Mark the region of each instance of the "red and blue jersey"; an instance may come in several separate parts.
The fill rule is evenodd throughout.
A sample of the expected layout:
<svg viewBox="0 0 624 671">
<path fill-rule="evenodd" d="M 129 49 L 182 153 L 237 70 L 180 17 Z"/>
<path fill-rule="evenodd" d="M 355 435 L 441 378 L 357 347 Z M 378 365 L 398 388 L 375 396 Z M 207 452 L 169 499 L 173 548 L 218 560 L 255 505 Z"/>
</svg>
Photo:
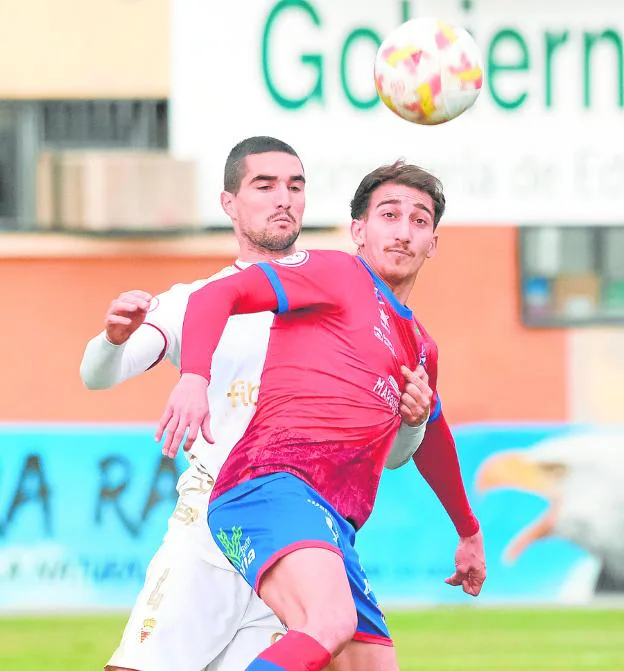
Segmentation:
<svg viewBox="0 0 624 671">
<path fill-rule="evenodd" d="M 208 285 L 191 295 L 185 318 L 182 343 L 182 372 L 198 373 L 209 379 L 211 354 L 218 341 L 221 325 L 232 314 L 269 310 L 276 312 L 261 379 L 257 410 L 243 438 L 234 446 L 218 477 L 213 494 L 214 499 L 244 481 L 277 472 L 290 472 L 310 485 L 358 529 L 371 513 L 384 463 L 400 425 L 399 404 L 405 381 L 400 369 L 403 364 L 413 370 L 421 362 L 426 368 L 434 395 L 431 420 L 440 415 L 439 401 L 435 387 L 437 375 L 437 347 L 407 307 L 400 303 L 389 288 L 360 257 L 336 251 L 299 252 L 284 259 L 254 265 L 243 272 Z"/>
</svg>

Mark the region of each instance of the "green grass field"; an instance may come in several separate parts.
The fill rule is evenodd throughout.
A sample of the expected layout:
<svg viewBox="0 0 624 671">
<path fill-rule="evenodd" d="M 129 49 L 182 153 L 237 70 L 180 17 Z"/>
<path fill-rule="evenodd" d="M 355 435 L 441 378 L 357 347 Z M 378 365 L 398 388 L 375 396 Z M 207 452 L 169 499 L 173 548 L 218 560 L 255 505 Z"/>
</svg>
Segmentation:
<svg viewBox="0 0 624 671">
<path fill-rule="evenodd" d="M 585 671 L 624 671 L 624 610 L 571 609 L 567 610 L 438 608 L 430 610 L 388 613 L 388 622 L 396 642 L 402 671 Z M 125 621 L 123 616 L 0 618 L 0 670 L 5 671 L 67 671 L 90 671 L 101 669 L 118 640 Z"/>
</svg>

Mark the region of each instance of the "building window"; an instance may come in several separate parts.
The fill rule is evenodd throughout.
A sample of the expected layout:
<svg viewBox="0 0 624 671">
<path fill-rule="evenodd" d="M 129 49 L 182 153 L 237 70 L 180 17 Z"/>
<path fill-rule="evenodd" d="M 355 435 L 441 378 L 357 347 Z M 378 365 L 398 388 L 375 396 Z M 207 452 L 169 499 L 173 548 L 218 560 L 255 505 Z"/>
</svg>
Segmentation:
<svg viewBox="0 0 624 671">
<path fill-rule="evenodd" d="M 0 227 L 13 228 L 18 217 L 18 176 L 19 172 L 18 149 L 19 132 L 18 121 L 15 108 L 11 105 L 0 104 Z"/>
<path fill-rule="evenodd" d="M 163 100 L 85 100 L 81 101 L 43 101 L 39 103 L 41 136 L 41 142 L 44 147 L 59 149 L 82 148 L 113 148 L 166 149 L 168 145 L 167 120 L 167 102 Z"/>
<path fill-rule="evenodd" d="M 523 321 L 532 326 L 553 326 L 610 323 L 624 323 L 624 225 L 617 227 L 592 226 L 554 227 L 524 227 L 519 230 Z"/>
<path fill-rule="evenodd" d="M 37 166 L 42 152 L 62 152 L 68 150 L 168 150 L 168 104 L 165 99 L 140 100 L 72 100 L 0 101 L 0 230 L 36 228 Z"/>
</svg>

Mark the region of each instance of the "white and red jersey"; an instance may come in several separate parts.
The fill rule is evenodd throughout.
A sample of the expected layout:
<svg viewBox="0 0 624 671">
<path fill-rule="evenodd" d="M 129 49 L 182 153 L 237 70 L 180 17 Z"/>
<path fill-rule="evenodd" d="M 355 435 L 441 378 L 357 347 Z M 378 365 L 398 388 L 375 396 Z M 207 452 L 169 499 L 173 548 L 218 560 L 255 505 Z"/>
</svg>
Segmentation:
<svg viewBox="0 0 624 671">
<path fill-rule="evenodd" d="M 228 321 L 213 357 L 212 366 L 214 373 L 208 392 L 209 402 L 212 412 L 212 430 L 215 441 L 213 445 L 206 443 L 200 433 L 190 453 L 196 457 L 212 477 L 216 479 L 220 469 L 232 448 L 243 435 L 255 411 L 261 377 L 274 315 L 268 312 L 236 316 Z M 248 265 L 238 263 L 233 266 L 229 266 L 207 279 L 199 280 L 189 284 L 177 284 L 154 298 L 145 323 L 157 329 L 164 336 L 165 344 L 160 358 L 168 358 L 178 369 L 180 365 L 183 319 L 190 295 L 210 282 L 235 274 Z"/>
<path fill-rule="evenodd" d="M 437 373 L 437 347 L 415 320 L 410 309 L 399 302 L 386 284 L 358 257 L 340 252 L 303 252 L 269 263 L 263 263 L 196 293 L 190 298 L 183 329 L 182 372 L 198 373 L 210 380 L 211 352 L 228 315 L 264 310 L 276 312 L 265 362 L 257 410 L 245 434 L 226 461 L 215 486 L 213 498 L 244 481 L 274 472 L 291 472 L 307 482 L 359 529 L 371 513 L 383 465 L 400 426 L 399 401 L 404 385 L 401 365 L 414 369 L 419 362 L 426 364 L 434 392 Z M 437 393 L 434 393 L 433 417 L 439 414 Z"/>
</svg>

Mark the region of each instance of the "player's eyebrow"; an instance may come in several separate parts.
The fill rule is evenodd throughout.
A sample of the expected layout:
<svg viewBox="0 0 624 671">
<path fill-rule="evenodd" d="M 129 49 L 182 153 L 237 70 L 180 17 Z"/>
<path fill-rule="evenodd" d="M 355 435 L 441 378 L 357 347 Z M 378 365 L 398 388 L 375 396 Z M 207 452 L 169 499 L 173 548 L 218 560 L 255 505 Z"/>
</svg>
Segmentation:
<svg viewBox="0 0 624 671">
<path fill-rule="evenodd" d="M 273 175 L 264 175 L 260 174 L 255 176 L 250 180 L 250 184 L 257 182 L 274 182 L 278 180 L 278 177 Z M 289 182 L 300 182 L 305 183 L 305 177 L 301 174 L 300 174 L 289 177 Z"/>
<path fill-rule="evenodd" d="M 400 205 L 401 201 L 398 199 L 393 199 L 389 198 L 381 201 L 377 204 L 376 209 L 378 209 L 386 205 Z M 414 207 L 422 210 L 428 213 L 433 218 L 433 214 L 428 207 L 421 203 L 414 203 Z"/>
<path fill-rule="evenodd" d="M 379 209 L 384 206 L 389 205 L 398 205 L 400 204 L 400 200 L 396 199 L 384 199 L 377 204 L 376 209 Z"/>
</svg>

